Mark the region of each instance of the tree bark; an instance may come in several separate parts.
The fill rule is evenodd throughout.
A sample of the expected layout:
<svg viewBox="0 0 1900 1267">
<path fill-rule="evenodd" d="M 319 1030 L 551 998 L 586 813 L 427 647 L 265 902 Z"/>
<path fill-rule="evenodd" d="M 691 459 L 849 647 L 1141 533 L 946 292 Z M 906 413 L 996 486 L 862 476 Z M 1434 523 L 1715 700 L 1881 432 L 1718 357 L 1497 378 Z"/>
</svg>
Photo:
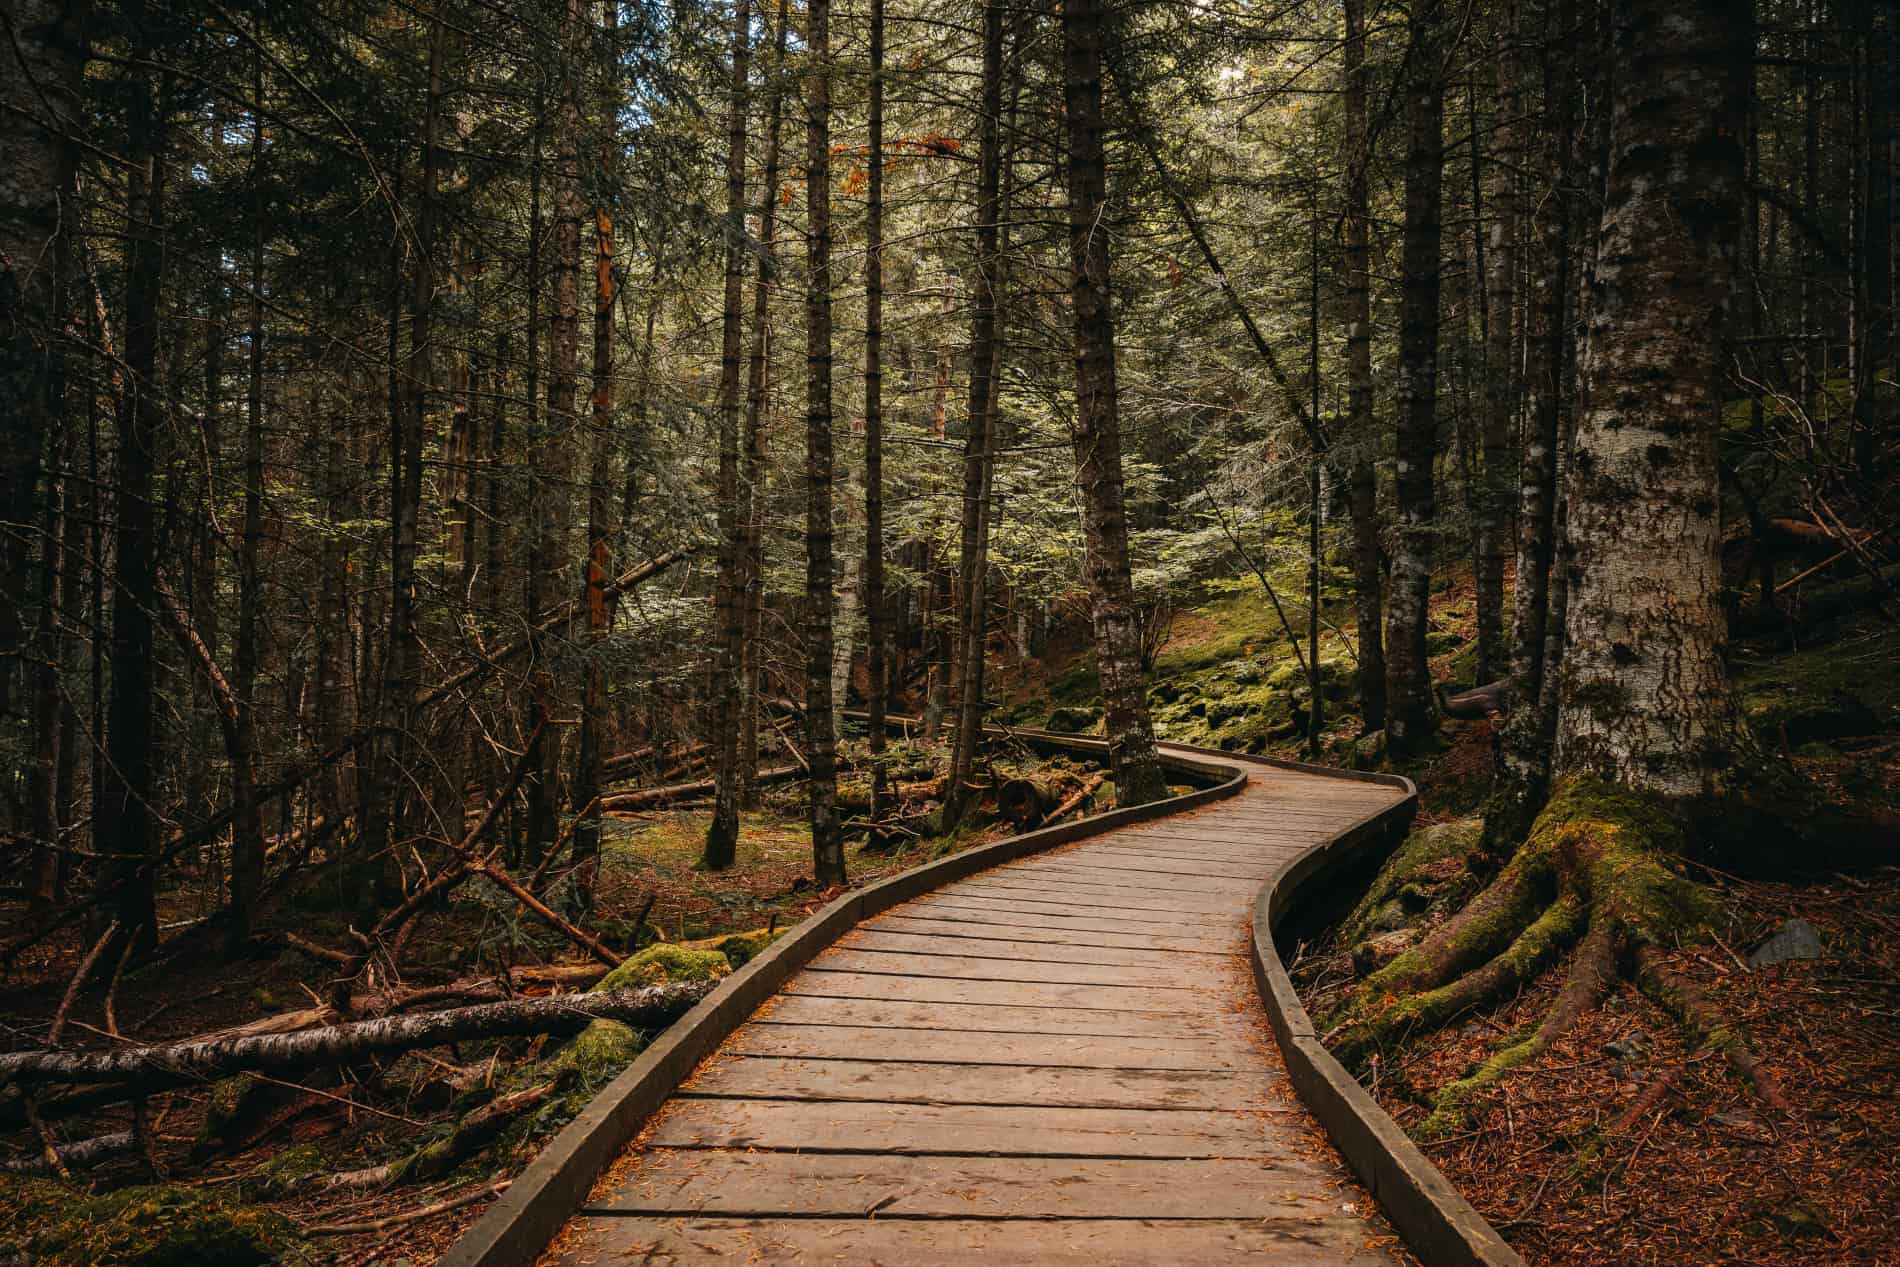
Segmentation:
<svg viewBox="0 0 1900 1267">
<path fill-rule="evenodd" d="M 129 236 L 124 334 L 125 381 L 116 412 L 118 446 L 115 491 L 116 581 L 111 596 L 110 681 L 103 780 L 95 784 L 94 837 L 97 850 L 113 858 L 110 877 L 120 929 L 141 952 L 157 942 L 154 869 L 149 865 L 155 844 L 154 715 L 155 682 L 153 613 L 156 608 L 156 520 L 152 498 L 157 439 L 163 422 L 163 398 L 158 378 L 159 311 L 165 270 L 164 230 L 168 129 L 161 111 L 156 73 L 141 66 L 129 70 L 127 230 Z M 148 46 L 145 5 L 135 2 L 128 15 L 136 49 Z"/>
<path fill-rule="evenodd" d="M 1523 156 L 1520 92 L 1523 73 L 1518 7 L 1514 0 L 1506 0 L 1499 15 L 1501 45 L 1496 63 L 1495 158 L 1489 201 L 1488 239 L 1483 253 L 1486 320 L 1482 412 L 1479 430 L 1481 476 L 1478 490 L 1476 596 L 1478 644 L 1476 682 L 1489 682 L 1502 673 L 1507 659 L 1503 639 L 1503 577 L 1506 555 L 1511 551 L 1514 465 L 1512 459 L 1518 366 L 1515 360 L 1517 237 L 1520 208 L 1518 192 Z M 1477 170 L 1478 149 L 1474 132 L 1474 181 L 1483 184 Z"/>
<path fill-rule="evenodd" d="M 565 0 L 558 35 L 564 65 L 556 109 L 556 151 L 553 170 L 548 376 L 545 411 L 531 463 L 535 493 L 527 585 L 528 619 L 536 630 L 530 670 L 530 726 L 541 731 L 538 768 L 526 782 L 528 818 L 524 857 L 529 865 L 537 865 L 559 831 L 559 739 L 553 721 L 555 686 L 549 638 L 540 625 L 566 564 L 568 451 L 577 431 L 577 411 L 580 253 L 583 212 L 580 183 L 580 66 L 584 64 L 581 0 Z"/>
<path fill-rule="evenodd" d="M 1389 747 L 1398 754 L 1416 750 L 1435 729 L 1426 648 L 1431 571 L 1437 527 L 1434 484 L 1442 227 L 1444 7 L 1441 0 L 1418 0 L 1409 17 L 1411 48 L 1405 95 L 1409 137 L 1405 176 L 1404 273 L 1398 373 L 1399 397 L 1396 473 L 1398 536 L 1386 630 L 1388 716 L 1385 724 Z"/>
<path fill-rule="evenodd" d="M 882 449 L 883 303 L 884 0 L 870 0 L 868 71 L 869 75 L 865 292 L 866 317 L 864 382 L 865 398 L 865 535 L 864 604 L 867 648 L 867 739 L 871 769 L 870 832 L 876 842 L 885 807 L 887 777 L 882 758 L 886 748 L 887 648 Z"/>
<path fill-rule="evenodd" d="M 596 1019 L 614 1019 L 643 1029 L 664 1026 L 685 1012 L 714 988 L 715 982 L 701 981 L 509 1001 L 271 1034 L 145 1046 L 124 1046 L 101 1052 L 42 1050 L 0 1056 L 0 1085 L 120 1082 L 146 1090 L 201 1084 L 236 1072 L 286 1073 L 329 1064 L 347 1064 L 372 1055 L 401 1052 L 481 1038 L 576 1031 Z"/>
<path fill-rule="evenodd" d="M 738 711 L 741 705 L 745 606 L 740 599 L 745 561 L 740 498 L 740 402 L 745 264 L 746 132 L 751 14 L 749 0 L 738 0 L 734 6 L 726 174 L 725 259 L 720 378 L 718 392 L 718 468 L 716 493 L 719 554 L 711 677 L 711 708 L 717 789 L 713 814 L 705 838 L 701 862 L 706 870 L 723 870 L 734 863 L 739 824 Z"/>
<path fill-rule="evenodd" d="M 998 229 L 1001 170 L 1000 133 L 1003 62 L 1003 12 L 1000 2 L 992 0 L 984 5 L 981 95 L 978 120 L 979 160 L 975 208 L 976 272 L 973 300 L 969 394 L 963 462 L 960 520 L 957 713 L 950 777 L 943 808 L 943 829 L 954 830 L 971 801 L 968 785 L 982 730 L 985 648 L 987 628 L 987 529 L 993 448 L 995 373 L 999 352 L 997 316 L 999 274 Z"/>
<path fill-rule="evenodd" d="M 1715 791 L 1756 750 L 1722 660 L 1727 636 L 1719 599 L 1719 494 L 1715 446 L 1722 404 L 1719 344 L 1740 244 L 1744 128 L 1753 53 L 1752 25 L 1721 0 L 1622 0 L 1616 5 L 1610 165 L 1592 303 L 1587 399 L 1578 423 L 1569 494 L 1569 632 L 1561 688 L 1555 774 L 1584 773 L 1675 796 Z"/>
<path fill-rule="evenodd" d="M 1102 83 L 1105 14 L 1102 0 L 1061 0 L 1072 298 L 1075 335 L 1076 403 L 1073 440 L 1087 551 L 1086 570 L 1110 756 L 1120 806 L 1136 806 L 1167 795 L 1147 706 L 1130 565 L 1119 424 L 1109 250 Z"/>
<path fill-rule="evenodd" d="M 1385 659 L 1383 633 L 1383 575 L 1377 506 L 1376 454 L 1379 446 L 1375 422 L 1371 353 L 1368 83 L 1365 0 L 1345 0 L 1344 97 L 1348 149 L 1344 217 L 1347 342 L 1347 440 L 1352 452 L 1347 476 L 1358 653 L 1358 688 L 1362 731 L 1383 730 L 1386 713 Z"/>
<path fill-rule="evenodd" d="M 806 725 L 810 820 L 816 885 L 821 889 L 845 883 L 844 855 L 836 810 L 837 780 L 832 681 L 834 593 L 833 585 L 832 286 L 830 199 L 830 123 L 831 97 L 830 0 L 811 0 L 808 10 L 807 44 L 812 62 L 806 78 L 808 239 L 807 260 L 807 524 L 806 610 L 804 614 L 807 658 Z"/>
</svg>

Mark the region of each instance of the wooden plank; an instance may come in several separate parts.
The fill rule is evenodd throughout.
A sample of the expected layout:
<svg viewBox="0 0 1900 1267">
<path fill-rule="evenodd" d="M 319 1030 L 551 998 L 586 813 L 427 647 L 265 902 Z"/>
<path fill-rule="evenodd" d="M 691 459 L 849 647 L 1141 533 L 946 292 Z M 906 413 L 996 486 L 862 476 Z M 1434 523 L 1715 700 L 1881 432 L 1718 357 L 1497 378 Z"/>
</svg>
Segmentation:
<svg viewBox="0 0 1900 1267">
<path fill-rule="evenodd" d="M 1034 961 L 1066 964 L 1188 969 L 1181 953 L 1160 949 L 1065 945 L 1051 942 L 963 936 L 935 936 L 865 927 L 839 942 L 842 949 L 893 953 L 965 956 L 1003 961 Z"/>
<path fill-rule="evenodd" d="M 649 1146 L 902 1154 L 928 1153 L 1025 1156 L 1270 1157 L 1290 1145 L 1290 1136 L 1269 1129 L 1274 1117 L 1287 1114 L 1264 1108 L 1240 1110 L 1176 1110 L 908 1104 L 831 1101 L 702 1099 L 681 1095 L 669 1102 L 646 1136 Z"/>
<path fill-rule="evenodd" d="M 941 910 L 1008 912 L 1033 915 L 1053 926 L 1095 927 L 1105 920 L 1127 929 L 1145 928 L 1164 933 L 1226 934 L 1234 930 L 1236 921 L 1232 912 L 1165 910 L 1136 910 L 1120 904 L 1050 900 L 1045 889 L 1033 897 L 1014 892 L 967 888 L 967 881 L 913 901 L 907 909 L 936 913 Z"/>
<path fill-rule="evenodd" d="M 1204 893 L 1226 894 L 1256 888 L 1274 869 L 1269 867 L 1250 868 L 1250 874 L 1236 875 L 1223 872 L 1168 867 L 1166 860 L 1156 860 L 1144 866 L 1143 861 L 1093 855 L 1077 855 L 1073 858 L 1049 862 L 1037 867 L 1023 867 L 983 874 L 983 880 L 1039 879 L 1070 877 L 1094 879 L 1098 883 L 1149 890 L 1159 889 L 1174 895 L 1187 896 Z"/>
<path fill-rule="evenodd" d="M 1076 854 L 1065 860 L 1096 867 L 1122 869 L 1151 873 L 1193 875 L 1234 879 L 1244 883 L 1260 883 L 1280 867 L 1285 860 L 1266 851 L 1255 850 L 1246 855 L 1223 857 L 1202 854 L 1148 849 L 1132 844 L 1126 848 L 1110 849 L 1104 848 Z"/>
<path fill-rule="evenodd" d="M 1150 986 L 1219 991 L 1224 985 L 1212 967 L 1205 964 L 1182 966 L 1167 961 L 1139 965 L 1078 963 L 1058 960 L 984 957 L 943 953 L 836 947 L 821 954 L 810 967 L 816 969 L 948 979 L 1129 986 Z"/>
<path fill-rule="evenodd" d="M 653 1150 L 643 1155 L 621 1189 L 588 1210 L 624 1215 L 667 1214 L 864 1218 L 874 1208 L 878 1219 L 967 1217 L 1031 1219 L 1123 1218 L 1272 1219 L 1335 1213 L 1338 1199 L 1329 1189 L 1337 1173 L 1301 1160 L 1181 1160 L 882 1156 Z"/>
<path fill-rule="evenodd" d="M 1114 1036 L 1218 1040 L 1246 1047 L 1254 1037 L 1235 1014 L 1088 1010 L 1084 1009 L 935 1003 L 928 1004 L 817 995 L 782 994 L 769 1003 L 756 1019 L 790 1023 L 883 1027 L 949 1032 Z"/>
<path fill-rule="evenodd" d="M 1157 892 L 1154 887 L 1090 885 L 1056 876 L 1020 879 L 988 876 L 944 887 L 940 892 L 946 897 L 975 896 L 1042 903 L 1056 902 L 1070 906 L 1129 911 L 1152 917 L 1162 914 L 1196 917 L 1205 922 L 1232 925 L 1238 903 L 1244 907 L 1244 895 L 1238 892 L 1231 895 Z"/>
<path fill-rule="evenodd" d="M 1224 996 L 1211 997 L 1205 989 L 1111 985 L 1079 985 L 895 976 L 845 971 L 828 971 L 811 966 L 798 974 L 782 990 L 786 996 L 808 995 L 886 1001 L 1122 1011 L 1177 1013 L 1221 1011 L 1230 1001 Z"/>
<path fill-rule="evenodd" d="M 1262 1055 L 1243 1042 L 1183 1032 L 1179 1026 L 1165 1036 L 1037 1034 L 783 1023 L 773 1020 L 748 1024 L 731 1039 L 724 1050 L 733 1054 L 838 1059 L 861 1058 L 869 1054 L 896 1061 L 1013 1064 L 1083 1068 L 1219 1071 L 1263 1067 Z"/>
<path fill-rule="evenodd" d="M 1380 1249 L 1366 1247 L 1369 1231 L 1362 1217 L 1337 1215 L 1286 1220 L 966 1220 L 890 1218 L 745 1220 L 708 1218 L 586 1217 L 572 1252 L 556 1260 L 565 1267 L 624 1262 L 663 1267 L 703 1264 L 883 1264 L 888 1267 L 965 1267 L 980 1261 L 1048 1267 L 1152 1267 L 1156 1264 L 1195 1264 L 1203 1267 L 1271 1263 L 1275 1267 L 1391 1267 L 1393 1260 Z"/>
<path fill-rule="evenodd" d="M 1239 928 L 1228 935 L 1200 936 L 1154 934 L 1104 928 L 1049 927 L 1034 921 L 1034 917 L 982 916 L 967 912 L 972 918 L 955 918 L 941 910 L 931 916 L 895 913 L 879 917 L 861 927 L 871 931 L 940 936 L 947 938 L 995 939 L 1027 944 L 1074 947 L 1078 950 L 1121 949 L 1169 953 L 1231 955 L 1241 945 Z"/>
<path fill-rule="evenodd" d="M 693 1095 L 752 1098 L 1142 1109 L 1219 1109 L 1262 1105 L 1273 1082 L 1263 1063 L 1247 1070 L 1207 1071 L 1106 1069 L 972 1063 L 910 1062 L 885 1059 L 834 1059 L 745 1057 L 719 1060 L 705 1068 L 683 1089 Z"/>
</svg>

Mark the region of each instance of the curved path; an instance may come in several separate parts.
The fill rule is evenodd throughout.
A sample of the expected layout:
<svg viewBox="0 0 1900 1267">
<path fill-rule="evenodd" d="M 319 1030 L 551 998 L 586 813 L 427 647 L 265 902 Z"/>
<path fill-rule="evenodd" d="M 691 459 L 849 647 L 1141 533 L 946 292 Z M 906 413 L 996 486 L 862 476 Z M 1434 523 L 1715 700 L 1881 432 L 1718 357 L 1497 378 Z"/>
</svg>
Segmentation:
<svg viewBox="0 0 1900 1267">
<path fill-rule="evenodd" d="M 1393 1239 L 1291 1091 L 1248 970 L 1247 930 L 1255 892 L 1286 861 L 1406 797 L 1400 789 L 1247 763 L 1245 790 L 1201 809 L 1111 831 L 951 883 L 865 921 L 819 955 L 722 1044 L 654 1116 L 555 1241 L 544 1261 L 567 1264 L 763 1262 L 965 1264 L 984 1256 L 1010 1263 L 1390 1264 Z"/>
</svg>

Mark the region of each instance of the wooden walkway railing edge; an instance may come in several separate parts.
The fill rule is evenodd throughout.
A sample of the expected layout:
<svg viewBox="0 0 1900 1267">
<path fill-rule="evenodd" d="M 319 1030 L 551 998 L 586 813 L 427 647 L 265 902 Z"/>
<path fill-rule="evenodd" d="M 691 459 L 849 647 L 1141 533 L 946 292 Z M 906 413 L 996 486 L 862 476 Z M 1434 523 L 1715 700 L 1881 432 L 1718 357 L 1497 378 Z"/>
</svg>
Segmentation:
<svg viewBox="0 0 1900 1267">
<path fill-rule="evenodd" d="M 1401 843 L 1417 810 L 1417 788 L 1403 776 L 1338 770 L 1282 760 L 1221 754 L 1224 760 L 1376 782 L 1405 789 L 1406 798 L 1355 823 L 1282 865 L 1261 887 L 1253 907 L 1250 956 L 1256 986 L 1287 1067 L 1292 1088 L 1411 1249 L 1427 1267 L 1524 1267 L 1523 1260 L 1322 1044 L 1281 959 L 1275 933 L 1303 898 L 1336 878 L 1342 870 L 1363 866 Z"/>
<path fill-rule="evenodd" d="M 1192 758 L 1164 753 L 1163 760 L 1173 770 L 1207 784 L 1175 797 L 1033 831 L 926 863 L 839 896 L 740 969 L 661 1035 L 542 1150 L 501 1196 L 440 1260 L 440 1267 L 529 1267 L 580 1205 L 602 1171 L 697 1066 L 818 953 L 862 921 L 914 897 L 987 868 L 1110 831 L 1178 813 L 1239 794 L 1248 781 L 1239 757 L 1199 750 Z M 1011 732 L 1040 746 L 1101 754 L 1107 749 L 1104 740 L 1034 731 Z"/>
</svg>

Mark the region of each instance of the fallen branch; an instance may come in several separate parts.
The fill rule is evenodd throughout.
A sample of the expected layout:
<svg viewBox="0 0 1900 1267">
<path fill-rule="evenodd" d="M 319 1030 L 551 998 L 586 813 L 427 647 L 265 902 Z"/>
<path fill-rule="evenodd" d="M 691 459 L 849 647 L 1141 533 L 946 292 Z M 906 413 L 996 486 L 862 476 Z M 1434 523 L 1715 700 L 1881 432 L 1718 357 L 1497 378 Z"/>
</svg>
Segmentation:
<svg viewBox="0 0 1900 1267">
<path fill-rule="evenodd" d="M 598 798 L 601 809 L 608 811 L 621 811 L 645 808 L 674 801 L 713 795 L 716 790 L 715 780 L 702 780 L 694 782 L 611 794 Z M 797 776 L 801 771 L 801 767 L 781 766 L 760 771 L 756 781 L 761 785 L 784 781 Z"/>
<path fill-rule="evenodd" d="M 305 1229 L 307 1235 L 315 1236 L 361 1235 L 379 1233 L 464 1207 L 486 1198 L 499 1195 L 510 1187 L 512 1181 L 502 1180 L 462 1195 L 421 1208 L 361 1223 L 318 1224 Z"/>
<path fill-rule="evenodd" d="M 474 1039 L 578 1030 L 594 1019 L 611 1018 L 639 1028 L 660 1028 L 688 1010 L 713 987 L 711 982 L 677 982 L 640 988 L 493 1003 L 458 1009 L 334 1025 L 283 1034 L 122 1048 L 103 1052 L 33 1051 L 0 1055 L 0 1084 L 120 1082 L 148 1090 L 199 1083 L 243 1071 L 278 1073 L 329 1064 L 348 1064 L 372 1055 L 438 1046 Z"/>
<path fill-rule="evenodd" d="M 55 1146 L 54 1153 L 58 1164 L 66 1170 L 83 1169 L 114 1156 L 133 1151 L 138 1147 L 134 1131 L 121 1131 Z M 54 1160 L 42 1155 L 0 1162 L 0 1170 L 17 1174 L 42 1174 L 54 1171 Z"/>
<path fill-rule="evenodd" d="M 1051 812 L 1043 821 L 1042 826 L 1051 825 L 1081 805 L 1098 790 L 1106 779 L 1106 775 L 1098 774 Z"/>
</svg>

